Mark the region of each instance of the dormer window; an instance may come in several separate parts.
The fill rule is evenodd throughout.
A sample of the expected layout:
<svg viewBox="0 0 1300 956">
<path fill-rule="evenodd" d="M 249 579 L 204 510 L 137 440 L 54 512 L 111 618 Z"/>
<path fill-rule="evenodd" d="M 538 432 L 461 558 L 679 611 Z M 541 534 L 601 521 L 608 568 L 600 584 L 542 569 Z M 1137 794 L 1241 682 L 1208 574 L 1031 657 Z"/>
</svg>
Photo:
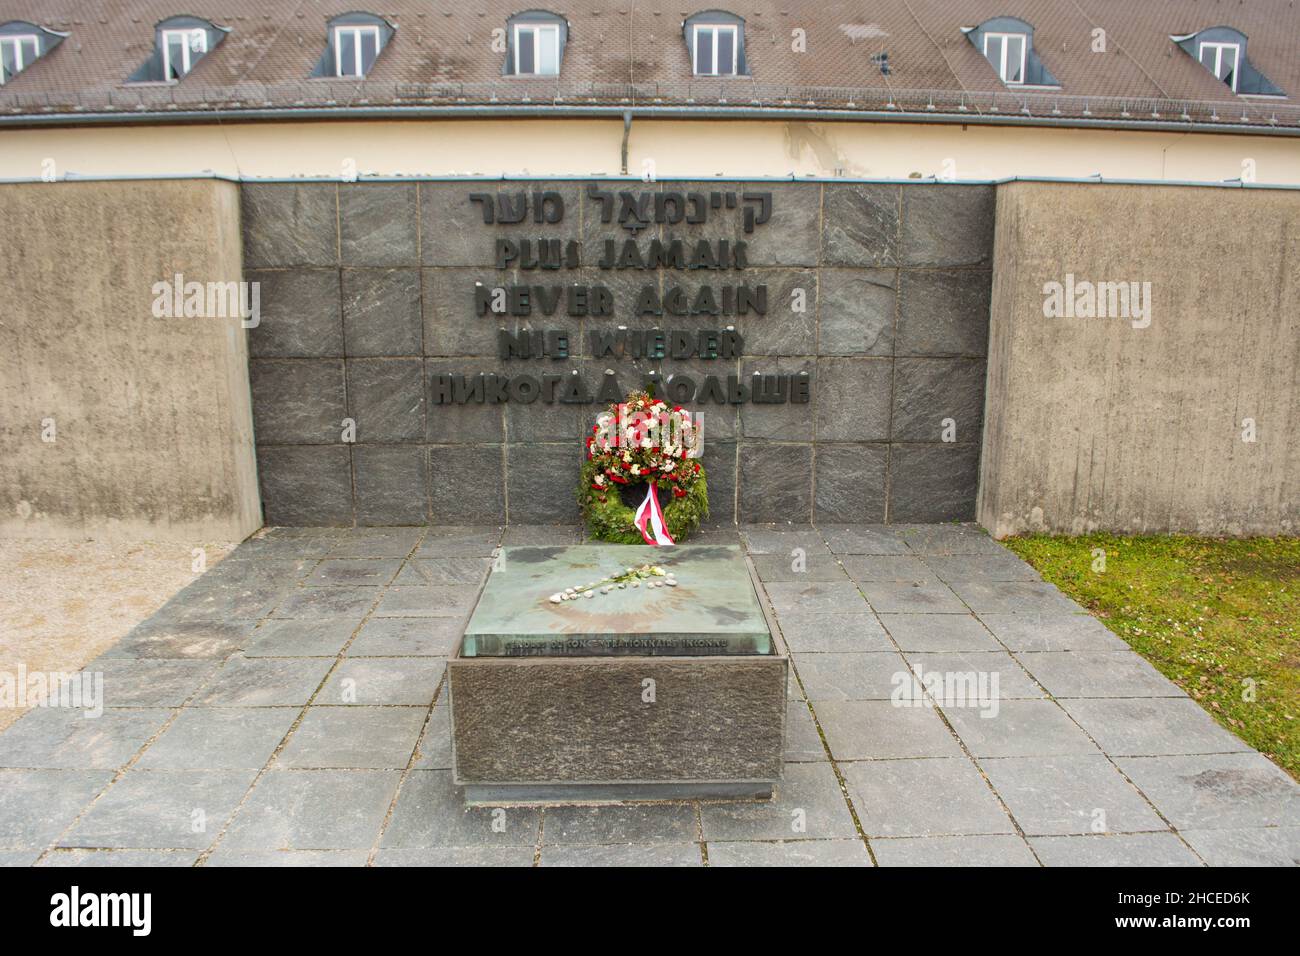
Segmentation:
<svg viewBox="0 0 1300 956">
<path fill-rule="evenodd" d="M 744 75 L 748 74 L 744 52 L 744 22 L 737 16 L 721 11 L 709 11 L 692 16 L 684 22 L 684 34 L 687 41 L 693 75 L 719 77 Z"/>
<path fill-rule="evenodd" d="M 202 56 L 208 52 L 207 33 L 202 28 L 166 30 L 162 31 L 163 73 L 163 80 L 178 80 L 189 72 Z"/>
<path fill-rule="evenodd" d="M 559 75 L 568 33 L 568 22 L 556 14 L 532 9 L 507 20 L 508 52 L 504 71 L 506 75 L 552 77 Z"/>
<path fill-rule="evenodd" d="M 1002 81 L 1010 85 L 1024 83 L 1026 57 L 1026 52 L 1028 45 L 1026 35 L 1017 33 L 984 33 L 984 55 L 997 70 Z"/>
<path fill-rule="evenodd" d="M 1047 69 L 1034 50 L 1032 25 L 1015 17 L 1002 16 L 993 18 L 976 27 L 966 27 L 961 30 L 994 69 L 1003 85 L 1019 87 L 1059 87 L 1059 82 Z"/>
<path fill-rule="evenodd" d="M 189 16 L 176 16 L 162 21 L 155 26 L 155 49 L 149 58 L 129 77 L 128 82 L 177 82 L 191 72 L 206 55 L 216 48 L 229 32 L 229 28 L 218 26 L 200 18 Z"/>
<path fill-rule="evenodd" d="M 1284 96 L 1284 92 L 1253 67 L 1247 55 L 1247 37 L 1239 31 L 1228 27 L 1219 26 L 1206 29 L 1197 33 L 1170 37 L 1173 41 L 1234 92 L 1241 95 Z"/>
<path fill-rule="evenodd" d="M 10 82 L 14 77 L 56 46 L 68 35 L 50 31 L 26 21 L 11 21 L 0 26 L 0 86 Z"/>
<path fill-rule="evenodd" d="M 314 77 L 333 77 L 362 79 L 369 75 L 380 54 L 395 32 L 393 25 L 377 15 L 361 12 L 352 12 L 335 17 L 327 22 L 327 46 L 310 75 Z"/>
</svg>

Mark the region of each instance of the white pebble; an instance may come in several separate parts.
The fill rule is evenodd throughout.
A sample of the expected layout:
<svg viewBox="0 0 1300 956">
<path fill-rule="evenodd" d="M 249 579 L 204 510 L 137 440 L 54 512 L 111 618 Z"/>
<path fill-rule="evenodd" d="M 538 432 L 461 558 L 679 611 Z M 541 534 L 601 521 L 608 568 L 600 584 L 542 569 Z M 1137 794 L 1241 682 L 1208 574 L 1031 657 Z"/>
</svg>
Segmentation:
<svg viewBox="0 0 1300 956">
<path fill-rule="evenodd" d="M 557 593 L 550 596 L 549 601 L 553 603 L 559 604 L 564 600 L 563 595 Z"/>
<path fill-rule="evenodd" d="M 584 593 L 584 597 L 589 599 L 594 598 L 595 594 L 593 591 L 588 591 Z"/>
<path fill-rule="evenodd" d="M 673 579 L 669 579 L 664 583 L 669 587 L 676 587 L 679 583 Z"/>
</svg>

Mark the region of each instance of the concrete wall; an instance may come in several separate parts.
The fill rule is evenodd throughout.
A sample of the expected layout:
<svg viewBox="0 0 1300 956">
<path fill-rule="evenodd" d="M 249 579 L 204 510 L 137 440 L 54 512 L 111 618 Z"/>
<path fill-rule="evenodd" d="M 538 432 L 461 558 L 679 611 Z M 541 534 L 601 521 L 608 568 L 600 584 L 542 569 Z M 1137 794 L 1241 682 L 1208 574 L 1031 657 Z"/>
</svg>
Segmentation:
<svg viewBox="0 0 1300 956">
<path fill-rule="evenodd" d="M 1178 531 L 1236 535 L 1300 532 L 1300 287 L 1300 194 L 1290 192 L 1016 183 L 998 187 L 987 402 L 978 519 L 998 536 L 1033 530 L 1076 532 L 1098 529 L 1134 532 Z M 1066 272 L 1081 280 L 1151 282 L 1152 311 L 1149 327 L 1118 318 L 1045 318 L 1044 283 L 1065 281 Z M 1243 442 L 1243 418 L 1255 420 L 1256 441 Z"/>
<path fill-rule="evenodd" d="M 0 202 L 7 226 L 0 257 L 0 451 L 0 534 L 184 539 L 196 542 L 241 539 L 261 524 L 252 443 L 245 332 L 237 319 L 153 317 L 154 284 L 180 273 L 195 281 L 238 280 L 241 266 L 238 189 L 227 182 L 193 181 L 0 185 Z"/>
<path fill-rule="evenodd" d="M 649 159 L 659 177 L 736 177 L 799 176 L 904 179 L 914 176 L 943 176 L 966 180 L 1030 177 L 1137 179 L 1219 183 L 1253 176 L 1258 183 L 1300 185 L 1300 152 L 1293 137 L 1146 131 L 996 127 L 859 122 L 635 120 L 629 140 L 629 169 L 638 177 Z M 602 120 L 456 120 L 344 121 L 28 129 L 6 130 L 0 158 L 0 178 L 40 178 L 49 168 L 61 176 L 216 174 L 237 178 L 316 176 L 339 178 L 348 173 L 419 176 L 579 176 L 619 174 L 623 131 L 621 117 Z"/>
<path fill-rule="evenodd" d="M 768 315 L 648 319 L 633 314 L 641 287 L 699 286 L 700 273 L 609 271 L 591 268 L 604 239 L 630 236 L 617 223 L 601 224 L 583 183 L 551 183 L 565 197 L 565 219 L 555 226 L 486 226 L 469 196 L 495 185 L 427 183 L 393 185 L 249 184 L 243 187 L 246 276 L 262 285 L 263 322 L 250 333 L 251 375 L 263 507 L 269 524 L 452 524 L 507 520 L 522 523 L 576 520 L 574 496 L 582 445 L 600 405 L 434 405 L 429 384 L 436 373 L 581 373 L 594 388 L 611 366 L 625 389 L 638 386 L 649 368 L 694 376 L 811 371 L 812 403 L 795 405 L 687 403 L 703 412 L 712 515 L 715 521 L 873 522 L 971 519 L 974 513 L 984 381 L 994 197 L 992 186 L 765 184 L 774 194 L 772 219 L 748 237 L 750 269 L 711 276 L 713 282 L 767 283 Z M 510 321 L 475 314 L 473 290 L 479 280 L 490 287 L 513 282 L 606 283 L 614 293 L 617 312 L 611 319 Z M 591 358 L 586 333 L 595 328 L 718 328 L 731 321 L 746 339 L 740 360 L 635 361 Z M 494 237 L 538 236 L 582 239 L 584 269 L 544 273 L 494 269 Z M 506 327 L 567 327 L 573 335 L 571 360 L 498 360 L 497 332 Z M 667 236 L 727 238 L 740 213 L 723 211 L 705 227 L 663 227 Z M 629 189 L 718 189 L 713 184 L 631 184 Z M 793 313 L 791 290 L 806 289 L 807 312 Z M 344 442 L 343 419 L 356 421 L 356 442 Z M 943 442 L 944 418 L 953 419 L 955 441 Z M 659 226 L 639 233 L 642 247 Z"/>
</svg>

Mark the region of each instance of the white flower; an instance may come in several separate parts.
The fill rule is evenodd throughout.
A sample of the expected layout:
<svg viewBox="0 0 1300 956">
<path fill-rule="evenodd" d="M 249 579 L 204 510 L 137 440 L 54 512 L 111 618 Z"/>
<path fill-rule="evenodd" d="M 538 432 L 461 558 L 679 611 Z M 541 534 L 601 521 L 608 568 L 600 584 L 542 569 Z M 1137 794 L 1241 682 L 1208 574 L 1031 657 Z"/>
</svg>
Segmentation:
<svg viewBox="0 0 1300 956">
<path fill-rule="evenodd" d="M 633 465 L 630 470 L 632 474 L 637 475 L 635 474 L 640 474 L 640 465 Z"/>
</svg>

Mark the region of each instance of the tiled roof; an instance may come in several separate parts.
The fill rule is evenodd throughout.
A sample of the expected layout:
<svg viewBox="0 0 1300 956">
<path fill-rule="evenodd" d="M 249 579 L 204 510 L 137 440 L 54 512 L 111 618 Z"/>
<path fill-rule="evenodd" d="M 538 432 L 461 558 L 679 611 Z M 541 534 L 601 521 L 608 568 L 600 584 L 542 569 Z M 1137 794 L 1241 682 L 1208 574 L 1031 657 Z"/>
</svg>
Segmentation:
<svg viewBox="0 0 1300 956">
<path fill-rule="evenodd" d="M 548 7 L 572 25 L 559 78 L 502 76 L 503 53 L 493 50 L 493 31 L 503 29 L 508 16 L 529 8 L 520 2 L 411 0 L 301 0 L 0 0 L 0 22 L 25 19 L 68 34 L 66 41 L 0 89 L 0 122 L 83 121 L 117 115 L 135 118 L 300 111 L 432 112 L 457 109 L 572 112 L 632 108 L 651 110 L 892 115 L 975 121 L 1215 125 L 1300 133 L 1300 13 L 1295 0 L 860 0 L 746 0 L 724 8 L 744 19 L 749 77 L 692 78 L 681 21 L 718 0 L 693 7 L 679 0 L 551 0 Z M 999 15 L 1017 16 L 1033 25 L 1036 51 L 1062 88 L 1048 91 L 1008 88 L 960 30 Z M 359 8 L 380 15 L 398 27 L 365 81 L 308 79 L 324 46 L 327 19 Z M 153 51 L 155 23 L 176 14 L 191 14 L 232 29 L 224 41 L 175 84 L 128 84 L 126 79 Z M 1239 97 L 1175 45 L 1169 37 L 1223 24 L 1247 34 L 1249 60 L 1288 96 L 1265 99 Z M 1095 28 L 1105 29 L 1106 53 L 1093 52 Z M 795 30 L 805 30 L 806 53 L 791 49 Z M 889 76 L 872 60 L 887 52 Z"/>
</svg>

